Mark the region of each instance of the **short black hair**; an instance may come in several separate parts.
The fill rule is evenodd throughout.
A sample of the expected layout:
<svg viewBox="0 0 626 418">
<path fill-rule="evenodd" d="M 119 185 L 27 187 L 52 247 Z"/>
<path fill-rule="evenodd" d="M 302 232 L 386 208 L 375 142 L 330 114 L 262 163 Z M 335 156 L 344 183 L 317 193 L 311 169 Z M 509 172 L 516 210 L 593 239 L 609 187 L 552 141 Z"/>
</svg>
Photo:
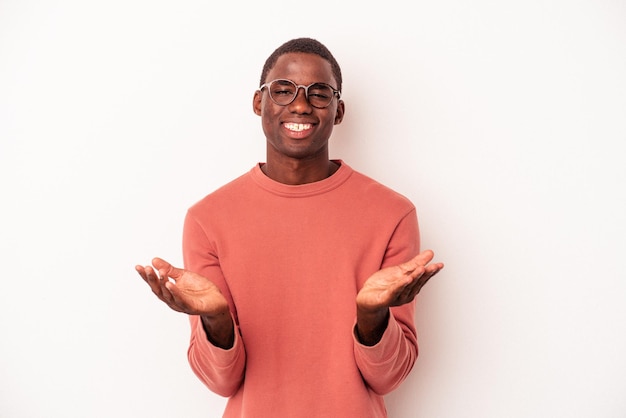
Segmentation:
<svg viewBox="0 0 626 418">
<path fill-rule="evenodd" d="M 268 72 L 273 68 L 280 56 L 289 53 L 307 53 L 316 54 L 330 63 L 333 75 L 338 85 L 335 87 L 341 92 L 342 84 L 342 78 L 340 66 L 328 48 L 317 40 L 310 38 L 303 37 L 290 40 L 280 46 L 269 56 L 264 64 L 260 80 L 259 86 L 265 83 Z"/>
</svg>

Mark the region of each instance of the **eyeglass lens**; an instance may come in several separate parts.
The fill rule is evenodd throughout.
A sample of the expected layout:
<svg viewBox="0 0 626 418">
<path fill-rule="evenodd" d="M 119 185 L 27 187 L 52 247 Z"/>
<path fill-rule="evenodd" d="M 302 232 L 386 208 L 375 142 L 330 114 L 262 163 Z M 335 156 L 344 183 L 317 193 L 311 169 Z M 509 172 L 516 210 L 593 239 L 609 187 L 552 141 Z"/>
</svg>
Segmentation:
<svg viewBox="0 0 626 418">
<path fill-rule="evenodd" d="M 269 86 L 269 94 L 276 104 L 284 106 L 289 104 L 294 101 L 299 89 L 294 83 L 289 80 L 273 80 Z M 321 83 L 317 83 L 306 87 L 306 95 L 310 104 L 315 107 L 324 108 L 330 104 L 334 95 L 333 89 L 329 86 Z"/>
</svg>

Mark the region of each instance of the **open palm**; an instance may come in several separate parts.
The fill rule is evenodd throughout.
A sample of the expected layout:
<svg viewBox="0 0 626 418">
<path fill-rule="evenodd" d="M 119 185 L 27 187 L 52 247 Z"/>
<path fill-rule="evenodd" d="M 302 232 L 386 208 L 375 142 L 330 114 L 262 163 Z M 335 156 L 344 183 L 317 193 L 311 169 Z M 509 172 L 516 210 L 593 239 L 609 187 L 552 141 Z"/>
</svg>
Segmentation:
<svg viewBox="0 0 626 418">
<path fill-rule="evenodd" d="M 136 266 L 136 270 L 152 289 L 153 293 L 174 310 L 192 315 L 214 316 L 228 311 L 228 302 L 216 285 L 207 278 L 191 271 L 173 267 L 171 264 L 159 258 L 154 258 L 151 266 Z"/>
<path fill-rule="evenodd" d="M 443 263 L 428 264 L 432 259 L 434 255 L 432 251 L 428 250 L 421 253 L 406 263 L 381 269 L 368 278 L 357 296 L 357 305 L 360 309 L 373 311 L 393 306 L 399 306 L 412 301 L 429 279 L 443 268 Z"/>
</svg>

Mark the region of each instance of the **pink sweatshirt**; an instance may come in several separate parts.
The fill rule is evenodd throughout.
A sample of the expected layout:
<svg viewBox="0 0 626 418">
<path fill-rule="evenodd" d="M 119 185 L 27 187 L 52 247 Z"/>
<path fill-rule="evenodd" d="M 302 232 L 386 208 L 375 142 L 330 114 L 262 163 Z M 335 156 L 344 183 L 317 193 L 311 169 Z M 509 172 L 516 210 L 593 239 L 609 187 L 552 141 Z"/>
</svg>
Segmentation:
<svg viewBox="0 0 626 418">
<path fill-rule="evenodd" d="M 207 196 L 190 208 L 185 220 L 183 247 L 186 268 L 211 278 L 228 299 L 236 326 L 234 347 L 225 351 L 209 343 L 198 316 L 190 316 L 191 336 L 188 357 L 195 374 L 213 392 L 229 398 L 223 417 L 282 418 L 352 418 L 387 417 L 382 396 L 397 387 L 412 369 L 417 356 L 417 343 L 414 322 L 414 303 L 391 309 L 392 314 L 382 340 L 372 348 L 360 344 L 353 333 L 356 320 L 355 298 L 364 281 L 380 268 L 407 261 L 419 252 L 419 235 L 415 207 L 405 197 L 355 171 L 342 161 L 336 161 L 342 165 L 333 176 L 318 182 L 294 186 L 278 183 L 265 176 L 257 165 L 245 174 Z"/>
</svg>

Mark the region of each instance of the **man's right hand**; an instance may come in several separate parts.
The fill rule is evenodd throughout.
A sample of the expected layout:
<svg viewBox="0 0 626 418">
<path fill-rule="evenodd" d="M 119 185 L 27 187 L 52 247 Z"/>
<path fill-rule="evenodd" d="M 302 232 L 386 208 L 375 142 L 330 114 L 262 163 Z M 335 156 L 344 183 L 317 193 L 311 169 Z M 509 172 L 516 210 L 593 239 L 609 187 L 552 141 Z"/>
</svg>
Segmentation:
<svg viewBox="0 0 626 418">
<path fill-rule="evenodd" d="M 207 278 L 191 271 L 173 267 L 171 264 L 159 258 L 154 258 L 151 266 L 136 265 L 136 270 L 139 274 L 148 284 L 155 295 L 169 306 L 173 310 L 191 315 L 197 315 L 201 317 L 202 324 L 208 339 L 213 344 L 226 350 L 234 345 L 234 326 L 227 300 L 216 285 Z"/>
<path fill-rule="evenodd" d="M 173 310 L 191 315 L 198 315 L 210 318 L 222 316 L 229 312 L 228 302 L 217 286 L 205 277 L 190 271 L 174 267 L 169 263 L 159 258 L 153 258 L 151 267 L 138 265 L 134 268 L 149 286 L 155 295 L 169 306 Z"/>
</svg>

